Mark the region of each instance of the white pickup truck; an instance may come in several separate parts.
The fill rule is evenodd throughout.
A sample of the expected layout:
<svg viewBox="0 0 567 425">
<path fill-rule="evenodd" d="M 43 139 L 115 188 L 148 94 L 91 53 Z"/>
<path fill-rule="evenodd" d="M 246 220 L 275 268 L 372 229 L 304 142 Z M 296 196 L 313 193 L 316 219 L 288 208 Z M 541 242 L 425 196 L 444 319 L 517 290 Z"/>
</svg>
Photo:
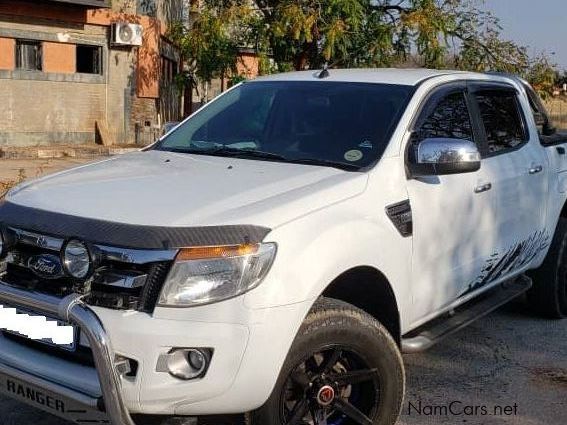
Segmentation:
<svg viewBox="0 0 567 425">
<path fill-rule="evenodd" d="M 0 204 L 0 392 L 75 422 L 126 425 L 150 420 L 235 414 L 252 425 L 351 425 L 394 424 L 401 410 L 405 381 L 401 352 L 421 352 L 445 336 L 523 293 L 533 311 L 555 319 L 567 316 L 567 139 L 555 133 L 534 91 L 518 77 L 426 70 L 325 70 L 276 75 L 237 85 L 186 120 L 148 149 L 63 172 L 15 187 Z"/>
</svg>

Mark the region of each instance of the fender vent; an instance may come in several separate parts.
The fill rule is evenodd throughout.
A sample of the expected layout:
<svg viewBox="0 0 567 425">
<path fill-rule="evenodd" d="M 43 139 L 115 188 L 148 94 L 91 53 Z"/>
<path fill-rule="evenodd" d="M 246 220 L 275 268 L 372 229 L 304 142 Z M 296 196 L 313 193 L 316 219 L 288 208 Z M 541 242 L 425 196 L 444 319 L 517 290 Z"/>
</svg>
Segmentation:
<svg viewBox="0 0 567 425">
<path fill-rule="evenodd" d="M 388 216 L 401 235 L 404 237 L 408 237 L 412 235 L 413 228 L 412 213 L 410 204 L 409 200 L 407 200 L 402 202 L 388 206 L 386 208 L 386 212 Z"/>
</svg>

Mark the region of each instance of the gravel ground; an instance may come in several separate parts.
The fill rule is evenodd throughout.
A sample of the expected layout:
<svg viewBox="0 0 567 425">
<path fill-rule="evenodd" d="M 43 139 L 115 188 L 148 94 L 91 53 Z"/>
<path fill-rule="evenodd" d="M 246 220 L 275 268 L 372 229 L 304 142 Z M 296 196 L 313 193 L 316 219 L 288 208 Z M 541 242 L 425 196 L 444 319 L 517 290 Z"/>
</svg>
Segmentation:
<svg viewBox="0 0 567 425">
<path fill-rule="evenodd" d="M 442 342 L 424 354 L 405 356 L 408 379 L 407 394 L 401 424 L 513 424 L 530 425 L 534 424 L 557 425 L 567 424 L 567 322 L 538 319 L 529 315 L 523 303 L 519 302 L 506 306 Z"/>
<path fill-rule="evenodd" d="M 405 356 L 408 381 L 407 396 L 399 425 L 428 424 L 471 424 L 563 425 L 567 423 L 567 322 L 541 320 L 526 314 L 523 304 L 517 303 L 505 307 L 441 342 L 424 354 Z M 5 398 L 0 398 L 0 425 L 64 425 L 68 423 Z"/>
</svg>

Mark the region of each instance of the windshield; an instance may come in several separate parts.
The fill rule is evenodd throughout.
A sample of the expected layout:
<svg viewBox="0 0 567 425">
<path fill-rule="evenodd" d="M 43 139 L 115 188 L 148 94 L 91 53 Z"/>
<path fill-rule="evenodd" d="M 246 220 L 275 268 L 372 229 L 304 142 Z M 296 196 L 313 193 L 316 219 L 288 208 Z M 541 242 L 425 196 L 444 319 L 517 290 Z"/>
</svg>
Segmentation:
<svg viewBox="0 0 567 425">
<path fill-rule="evenodd" d="M 347 170 L 356 170 L 374 163 L 381 157 L 413 90 L 410 86 L 363 83 L 331 82 L 255 82 L 245 83 L 235 88 L 208 105 L 174 131 L 163 138 L 153 149 L 209 155 L 227 156 L 338 167 Z"/>
</svg>

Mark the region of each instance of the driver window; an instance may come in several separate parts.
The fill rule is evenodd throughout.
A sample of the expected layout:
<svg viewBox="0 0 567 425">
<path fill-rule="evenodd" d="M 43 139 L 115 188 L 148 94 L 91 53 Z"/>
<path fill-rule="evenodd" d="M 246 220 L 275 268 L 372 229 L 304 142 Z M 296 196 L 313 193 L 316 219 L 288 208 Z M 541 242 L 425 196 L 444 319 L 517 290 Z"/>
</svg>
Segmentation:
<svg viewBox="0 0 567 425">
<path fill-rule="evenodd" d="M 465 96 L 463 92 L 454 92 L 439 100 L 433 109 L 427 109 L 429 115 L 422 121 L 417 134 L 418 138 L 417 142 L 430 138 L 448 138 L 469 140 L 474 141 L 472 126 Z"/>
</svg>

